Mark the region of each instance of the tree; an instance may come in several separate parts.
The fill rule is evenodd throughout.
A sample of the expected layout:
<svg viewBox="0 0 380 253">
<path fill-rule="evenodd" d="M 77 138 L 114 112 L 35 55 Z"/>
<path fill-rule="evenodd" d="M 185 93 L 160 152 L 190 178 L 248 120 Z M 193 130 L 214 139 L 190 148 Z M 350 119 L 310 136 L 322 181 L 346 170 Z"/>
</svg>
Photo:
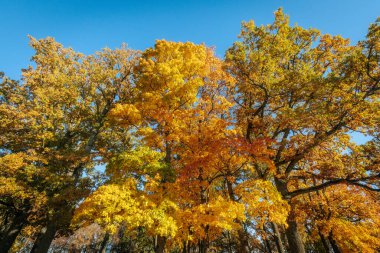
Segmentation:
<svg viewBox="0 0 380 253">
<path fill-rule="evenodd" d="M 107 168 L 107 172 L 110 176 L 110 182 L 117 182 L 114 186 L 110 184 L 104 187 L 118 187 L 130 181 L 131 176 L 138 179 L 130 189 L 138 196 L 143 196 L 144 201 L 153 201 L 152 205 L 137 203 L 135 208 L 131 200 L 139 197 L 123 200 L 120 206 L 127 205 L 121 213 L 123 217 L 131 217 L 136 223 L 132 224 L 122 218 L 112 218 L 111 222 L 115 221 L 118 225 L 125 224 L 133 229 L 139 226 L 144 227 L 150 235 L 158 237 L 155 252 L 162 252 L 168 239 L 171 238 L 170 244 L 183 247 L 198 240 L 203 253 L 207 248 L 210 234 L 217 234 L 213 229 L 233 228 L 235 218 L 242 219 L 238 212 L 243 208 L 238 204 L 222 198 L 222 191 L 212 191 L 216 179 L 222 178 L 221 174 L 214 178 L 219 170 L 214 167 L 220 154 L 212 155 L 211 149 L 222 149 L 228 124 L 220 117 L 224 112 L 227 101 L 214 92 L 222 88 L 223 74 L 220 61 L 212 55 L 212 51 L 202 45 L 157 41 L 156 46 L 144 52 L 135 72 L 137 99 L 133 104 L 125 104 L 115 108 L 112 113 L 113 120 L 118 124 L 136 127 L 135 133 L 137 142 L 134 150 L 123 153 L 114 158 Z M 158 211 L 165 222 L 172 221 L 171 229 L 161 229 L 166 227 L 153 223 L 153 228 L 147 220 L 151 220 Z M 115 208 L 108 209 L 107 204 L 102 200 L 103 209 L 107 209 L 108 216 L 114 212 L 119 213 Z M 89 209 L 86 205 L 94 206 L 86 199 L 83 212 Z M 182 187 L 188 190 L 184 196 L 178 190 Z M 173 207 L 160 211 L 161 205 Z M 139 214 L 134 208 L 140 209 L 143 214 Z M 212 140 L 217 135 L 220 139 Z M 98 210 L 99 206 L 92 210 Z M 96 219 L 96 213 L 92 219 Z M 208 114 L 203 112 L 209 110 Z M 226 219 L 220 220 L 222 216 Z"/>
<path fill-rule="evenodd" d="M 10 155 L 34 155 L 30 158 L 26 157 L 23 164 L 18 165 L 18 170 L 25 174 L 25 167 L 32 171 L 30 175 L 31 192 L 35 191 L 46 195 L 45 204 L 38 207 L 40 221 L 38 225 L 47 227 L 38 236 L 32 252 L 47 252 L 57 230 L 68 228 L 76 203 L 88 195 L 95 183 L 93 171 L 99 157 L 106 161 L 108 155 L 120 148 L 126 148 L 128 139 L 123 129 L 108 125 L 107 118 L 109 112 L 117 102 L 128 100 L 131 96 L 131 83 L 130 76 L 136 53 L 125 48 L 114 50 L 106 49 L 92 56 L 87 57 L 64 47 L 50 38 L 39 40 L 31 39 L 31 45 L 37 51 L 33 57 L 36 67 L 25 70 L 23 74 L 23 82 L 12 87 L 15 91 L 10 92 L 7 86 L 1 89 L 6 93 L 2 102 L 5 126 L 15 126 L 6 130 L 2 136 L 5 158 Z M 16 182 L 25 185 L 25 180 L 14 174 Z M 12 117 L 11 113 L 15 114 L 20 113 L 17 117 Z"/>
<path fill-rule="evenodd" d="M 0 160 L 0 165 L 2 169 L 0 175 L 0 197 L 2 224 L 0 240 L 1 247 L 0 252 L 7 252 L 11 247 L 24 226 L 36 219 L 37 213 L 35 209 L 46 204 L 46 194 L 40 191 L 39 184 L 35 180 L 41 178 L 42 173 L 39 169 L 39 164 L 44 161 L 43 157 L 36 152 L 31 146 L 37 142 L 33 131 L 36 127 L 35 111 L 27 104 L 30 95 L 28 89 L 22 86 L 17 82 L 8 78 L 1 74 L 2 81 L 0 85 L 0 113 L 1 117 Z"/>
<path fill-rule="evenodd" d="M 351 47 L 348 41 L 338 36 L 322 35 L 316 29 L 304 29 L 296 25 L 290 26 L 289 19 L 280 9 L 275 14 L 275 22 L 270 25 L 258 27 L 251 21 L 244 24 L 240 35 L 241 41 L 235 43 L 226 53 L 226 61 L 229 65 L 228 70 L 237 81 L 234 89 L 239 125 L 245 129 L 245 137 L 250 141 L 260 137 L 270 138 L 276 141 L 268 147 L 276 152 L 272 159 L 276 169 L 273 179 L 278 190 L 291 206 L 286 232 L 290 252 L 305 252 L 297 221 L 297 214 L 295 210 L 294 197 L 306 193 L 315 191 L 336 184 L 349 184 L 369 180 L 377 180 L 380 175 L 371 173 L 372 177 L 364 176 L 365 171 L 356 170 L 352 173 L 346 167 L 341 170 L 336 181 L 325 177 L 326 182 L 313 186 L 303 188 L 300 182 L 317 177 L 311 173 L 310 166 L 315 163 L 314 157 L 320 155 L 325 148 L 344 147 L 348 145 L 349 131 L 371 129 L 379 120 L 373 117 L 378 113 L 378 99 L 379 81 L 378 74 L 379 60 L 375 49 L 379 43 L 378 24 L 371 25 L 366 41 Z M 332 167 L 318 167 L 318 177 L 332 172 Z"/>
</svg>

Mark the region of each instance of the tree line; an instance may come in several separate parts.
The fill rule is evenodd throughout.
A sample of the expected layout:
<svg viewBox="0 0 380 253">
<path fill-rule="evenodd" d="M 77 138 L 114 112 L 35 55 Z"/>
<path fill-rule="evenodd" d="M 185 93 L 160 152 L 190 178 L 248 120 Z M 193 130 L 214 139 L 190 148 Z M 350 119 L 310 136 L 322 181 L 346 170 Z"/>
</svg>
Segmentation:
<svg viewBox="0 0 380 253">
<path fill-rule="evenodd" d="M 0 73 L 0 252 L 184 252 L 242 252 L 295 252 L 377 252 L 380 248 L 380 165 L 380 19 L 370 25 L 365 39 L 353 45 L 346 39 L 290 24 L 288 16 L 278 9 L 273 24 L 258 26 L 252 21 L 244 22 L 238 40 L 227 50 L 223 59 L 216 57 L 212 48 L 187 42 L 156 41 L 154 46 L 141 52 L 124 46 L 113 50 L 107 48 L 88 56 L 63 46 L 50 37 L 38 40 L 30 37 L 30 45 L 35 51 L 32 66 L 22 70 L 22 80 L 13 80 Z M 366 135 L 370 140 L 363 144 L 354 143 L 351 137 L 356 132 Z"/>
</svg>

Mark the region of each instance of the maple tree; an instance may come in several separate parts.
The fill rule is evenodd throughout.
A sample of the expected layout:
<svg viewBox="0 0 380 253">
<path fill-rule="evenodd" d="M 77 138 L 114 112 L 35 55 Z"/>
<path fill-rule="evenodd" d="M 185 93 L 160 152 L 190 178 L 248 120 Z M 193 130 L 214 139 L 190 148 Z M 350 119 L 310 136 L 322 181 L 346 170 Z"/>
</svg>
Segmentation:
<svg viewBox="0 0 380 253">
<path fill-rule="evenodd" d="M 157 40 L 154 45 L 140 53 L 124 47 L 114 50 L 106 49 L 87 56 L 65 47 L 50 38 L 38 40 L 31 38 L 34 66 L 23 70 L 22 81 L 14 81 L 0 74 L 0 236 L 1 252 L 28 250 L 32 252 L 63 251 L 160 252 L 298 252 L 377 252 L 379 248 L 379 198 L 380 54 L 380 19 L 370 25 L 366 39 L 353 45 L 346 39 L 290 24 L 289 17 L 278 9 L 273 24 L 258 26 L 252 21 L 243 22 L 239 39 L 227 51 L 224 59 L 217 58 L 212 48 L 192 43 Z M 355 131 L 369 136 L 370 140 L 360 146 L 350 138 Z M 99 164 L 105 168 L 104 172 L 96 169 Z"/>
</svg>

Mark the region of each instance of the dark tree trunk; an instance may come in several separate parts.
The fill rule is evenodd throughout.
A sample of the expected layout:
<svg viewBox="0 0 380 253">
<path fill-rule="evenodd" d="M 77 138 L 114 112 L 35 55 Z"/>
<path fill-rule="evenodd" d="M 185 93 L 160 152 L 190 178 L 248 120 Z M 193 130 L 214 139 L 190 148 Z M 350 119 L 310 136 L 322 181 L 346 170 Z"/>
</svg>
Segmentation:
<svg viewBox="0 0 380 253">
<path fill-rule="evenodd" d="M 199 253 L 206 253 L 208 248 L 208 246 L 206 240 L 202 239 L 204 240 L 200 240 L 198 244 L 199 249 Z"/>
<path fill-rule="evenodd" d="M 19 211 L 20 212 L 15 212 L 13 219 L 10 224 L 4 231 L 1 237 L 0 244 L 1 245 L 0 249 L 0 253 L 7 253 L 10 249 L 14 243 L 17 237 L 26 223 L 27 222 L 28 214 L 27 212 L 23 212 Z"/>
<path fill-rule="evenodd" d="M 185 241 L 183 245 L 183 247 L 182 252 L 185 253 L 191 253 L 191 249 L 192 245 L 191 245 L 190 241 Z"/>
<path fill-rule="evenodd" d="M 300 235 L 298 229 L 298 227 L 296 221 L 292 220 L 288 220 L 288 228 L 286 229 L 286 233 L 289 245 L 289 252 L 294 253 L 305 253 L 305 249 Z"/>
<path fill-rule="evenodd" d="M 166 237 L 161 236 L 157 236 L 156 239 L 155 252 L 156 253 L 163 253 L 165 248 L 166 241 Z"/>
<path fill-rule="evenodd" d="M 290 253 L 305 253 L 304 243 L 303 245 L 302 239 L 298 230 L 298 226 L 296 220 L 295 221 L 296 216 L 294 208 L 290 202 L 290 199 L 289 202 L 291 208 L 287 221 L 288 227 L 286 230 L 286 235 L 288 243 Z M 281 193 L 283 197 L 287 197 L 288 191 L 286 182 L 278 178 L 275 178 L 275 182 L 277 190 Z"/>
<path fill-rule="evenodd" d="M 267 250 L 268 253 L 272 253 L 271 244 L 270 246 L 270 241 L 267 239 L 265 239 L 265 242 Z"/>
<path fill-rule="evenodd" d="M 283 243 L 281 239 L 281 234 L 278 228 L 277 224 L 276 224 L 272 222 L 271 224 L 273 229 L 275 242 L 276 244 L 277 249 L 279 253 L 285 253 L 285 249 Z"/>
<path fill-rule="evenodd" d="M 35 242 L 31 251 L 31 253 L 47 253 L 54 238 L 58 228 L 56 224 L 56 223 L 55 219 L 54 221 L 50 221 L 47 226 L 45 232 L 41 232 L 38 236 Z"/>
<path fill-rule="evenodd" d="M 322 244 L 326 252 L 327 253 L 331 252 L 330 251 L 329 243 L 328 242 L 323 234 L 319 231 L 318 232 L 318 233 L 320 237 Z"/>
<path fill-rule="evenodd" d="M 341 252 L 334 238 L 333 239 L 333 234 L 331 230 L 328 237 L 328 238 L 331 245 L 334 253 L 341 253 Z"/>
<path fill-rule="evenodd" d="M 289 252 L 294 253 L 305 253 L 305 249 L 304 246 L 301 236 L 298 230 L 298 225 L 295 219 L 295 214 L 293 208 L 291 206 L 291 210 L 287 220 L 288 226 L 286 230 L 286 235 L 288 240 L 289 246 Z"/>
<path fill-rule="evenodd" d="M 104 237 L 100 246 L 99 252 L 102 253 L 104 253 L 106 249 L 107 244 L 109 240 L 110 235 L 109 234 L 108 232 L 107 232 Z"/>
<path fill-rule="evenodd" d="M 248 236 L 246 232 L 243 228 L 243 224 L 241 222 L 241 227 L 238 231 L 239 241 L 239 253 L 248 253 L 250 252 L 249 245 Z"/>
<path fill-rule="evenodd" d="M 228 253 L 233 253 L 232 246 L 232 241 L 231 237 L 230 232 L 227 231 L 228 245 Z"/>
</svg>

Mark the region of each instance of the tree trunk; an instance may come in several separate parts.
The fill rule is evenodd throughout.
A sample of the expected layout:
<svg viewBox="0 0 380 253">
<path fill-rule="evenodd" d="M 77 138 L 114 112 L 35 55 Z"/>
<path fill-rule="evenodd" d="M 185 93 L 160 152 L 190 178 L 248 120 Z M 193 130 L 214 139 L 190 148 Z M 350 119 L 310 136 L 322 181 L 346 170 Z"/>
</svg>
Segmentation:
<svg viewBox="0 0 380 253">
<path fill-rule="evenodd" d="M 295 220 L 288 220 L 288 228 L 286 229 L 286 233 L 289 245 L 289 252 L 294 253 L 305 253 L 305 248 L 298 230 L 298 226 Z"/>
<path fill-rule="evenodd" d="M 286 230 L 286 235 L 289 246 L 289 252 L 292 253 L 305 253 L 305 250 L 303 242 L 298 230 L 298 226 L 296 220 L 295 221 L 296 216 L 294 208 L 290 202 L 290 199 L 288 202 L 291 208 L 290 211 L 289 215 L 287 219 L 288 228 Z M 275 183 L 277 190 L 281 193 L 283 197 L 286 197 L 288 193 L 287 187 L 287 183 L 283 180 L 275 177 Z"/>
<path fill-rule="evenodd" d="M 330 248 L 328 242 L 323 234 L 319 231 L 318 232 L 318 233 L 320 237 L 322 244 L 326 252 L 327 253 L 331 252 L 330 251 Z"/>
<path fill-rule="evenodd" d="M 285 249 L 283 243 L 281 239 L 281 235 L 279 230 L 277 224 L 276 224 L 272 222 L 271 223 L 274 234 L 274 237 L 276 245 L 278 252 L 279 253 L 285 253 Z"/>
<path fill-rule="evenodd" d="M 1 247 L 0 248 L 0 253 L 7 253 L 10 249 L 14 243 L 17 237 L 20 233 L 22 228 L 23 228 L 27 221 L 28 216 L 27 212 L 16 212 L 11 223 L 8 227 L 4 232 L 1 238 L 0 243 Z"/>
<path fill-rule="evenodd" d="M 288 227 L 286 230 L 286 235 L 288 240 L 289 246 L 289 252 L 294 253 L 305 253 L 305 249 L 302 240 L 301 236 L 298 230 L 298 225 L 295 219 L 295 214 L 294 207 L 291 206 L 291 208 L 287 221 Z"/>
<path fill-rule="evenodd" d="M 250 252 L 248 238 L 246 231 L 244 231 L 243 226 L 243 225 L 240 221 L 241 227 L 238 231 L 239 241 L 239 253 L 248 253 Z"/>
<path fill-rule="evenodd" d="M 50 221 L 47 226 L 45 232 L 40 232 L 35 242 L 31 251 L 31 253 L 47 253 L 54 238 L 58 228 L 56 224 L 56 223 L 55 219 L 54 221 Z"/>
<path fill-rule="evenodd" d="M 228 245 L 228 253 L 233 253 L 232 246 L 232 242 L 231 235 L 229 231 L 227 231 Z"/>
<path fill-rule="evenodd" d="M 270 242 L 266 237 L 265 242 L 267 250 L 268 253 L 272 253 L 271 244 L 270 246 Z"/>
<path fill-rule="evenodd" d="M 163 253 L 165 248 L 166 241 L 166 237 L 161 236 L 157 236 L 156 239 L 155 252 L 156 253 Z"/>
<path fill-rule="evenodd" d="M 199 253 L 205 253 L 207 252 L 207 248 L 208 248 L 206 240 L 202 239 L 203 240 L 200 240 L 198 245 L 199 249 Z"/>
<path fill-rule="evenodd" d="M 109 240 L 110 235 L 107 231 L 104 237 L 100 246 L 99 252 L 101 253 L 105 253 L 106 247 Z"/>
<path fill-rule="evenodd" d="M 341 252 L 337 244 L 336 243 L 335 239 L 333 237 L 332 231 L 330 231 L 328 238 L 331 245 L 334 253 L 341 253 Z"/>
</svg>

